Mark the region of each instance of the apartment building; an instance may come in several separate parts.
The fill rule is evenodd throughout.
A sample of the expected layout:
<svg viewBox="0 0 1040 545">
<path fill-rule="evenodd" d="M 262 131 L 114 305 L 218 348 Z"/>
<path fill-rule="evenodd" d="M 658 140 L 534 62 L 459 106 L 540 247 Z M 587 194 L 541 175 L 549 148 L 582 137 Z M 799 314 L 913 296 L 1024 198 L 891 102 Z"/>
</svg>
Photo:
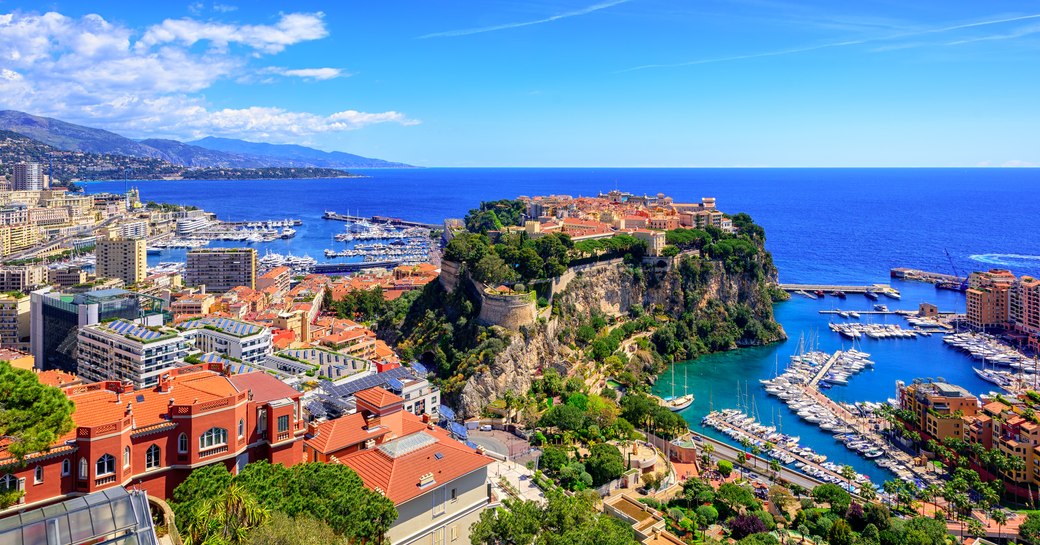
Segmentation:
<svg viewBox="0 0 1040 545">
<path fill-rule="evenodd" d="M 107 323 L 91 325 L 81 328 L 78 334 L 78 375 L 89 381 L 106 381 L 111 380 L 133 383 L 135 388 L 146 388 L 157 384 L 160 375 L 181 362 L 188 354 L 189 342 L 174 328 L 148 327 L 125 320 L 118 319 Z"/>
<path fill-rule="evenodd" d="M 41 265 L 25 265 L 21 266 L 0 266 L 0 292 L 9 292 L 13 291 L 28 292 L 35 288 L 46 284 L 48 280 L 47 275 L 47 268 Z"/>
<path fill-rule="evenodd" d="M 291 276 L 290 275 L 291 271 L 288 267 L 282 266 L 271 268 L 257 279 L 256 290 L 261 291 L 270 288 L 274 288 L 277 294 L 281 295 L 289 292 Z"/>
<path fill-rule="evenodd" d="M 963 438 L 965 425 L 962 417 L 977 415 L 979 408 L 978 399 L 962 387 L 942 382 L 916 382 L 906 385 L 901 380 L 897 383 L 898 397 L 901 408 L 912 412 L 917 420 L 911 424 L 937 440 L 947 437 Z"/>
<path fill-rule="evenodd" d="M 97 277 L 102 278 L 119 278 L 127 285 L 132 285 L 138 283 L 146 277 L 147 256 L 146 251 L 146 242 L 143 238 L 129 239 L 112 239 L 102 238 L 96 242 L 96 257 Z"/>
<path fill-rule="evenodd" d="M 216 317 L 202 317 L 180 322 L 176 326 L 195 350 L 207 353 L 214 352 L 225 355 L 248 364 L 257 365 L 263 363 L 271 352 L 272 333 L 263 326 L 241 321 Z"/>
<path fill-rule="evenodd" d="M 200 293 L 184 295 L 171 303 L 171 311 L 175 316 L 182 315 L 202 315 L 209 314 L 216 300 L 212 294 Z"/>
<path fill-rule="evenodd" d="M 196 286 L 205 285 L 208 292 L 223 293 L 237 286 L 243 286 L 256 290 L 256 251 L 251 248 L 220 248 L 218 249 L 194 249 L 188 252 L 185 280 L 188 285 Z"/>
<path fill-rule="evenodd" d="M 449 433 L 425 419 L 404 410 L 405 399 L 381 388 L 372 388 L 356 392 L 357 413 L 312 426 L 304 446 L 306 460 L 343 464 L 356 470 L 366 486 L 383 494 L 394 503 L 399 515 L 386 535 L 392 545 L 469 543 L 469 529 L 489 503 L 488 467 L 494 460 L 451 438 Z"/>
<path fill-rule="evenodd" d="M 39 231 L 36 225 L 28 224 L 22 224 L 0 225 L 0 256 L 6 256 L 35 246 L 39 240 Z"/>
<path fill-rule="evenodd" d="M 1027 336 L 1027 342 L 1033 350 L 1040 350 L 1040 280 L 1029 276 L 1024 276 L 1012 287 L 1010 301 L 1010 320 L 1014 330 Z"/>
<path fill-rule="evenodd" d="M 42 165 L 38 163 L 19 163 L 14 165 L 13 170 L 13 178 L 12 189 L 16 191 L 40 191 L 46 188 Z"/>
<path fill-rule="evenodd" d="M 88 276 L 87 272 L 78 266 L 69 266 L 59 268 L 47 269 L 47 283 L 63 288 L 68 288 L 86 283 Z"/>
<path fill-rule="evenodd" d="M 75 496 L 132 485 L 157 498 L 170 498 L 174 489 L 197 467 L 219 463 L 238 471 L 251 461 L 264 460 L 289 466 L 301 462 L 303 436 L 307 429 L 300 417 L 300 393 L 263 372 L 226 376 L 221 364 L 208 364 L 169 369 L 154 387 L 136 390 L 128 383 L 109 381 L 62 388 L 76 408 L 72 416 L 76 427 L 44 451 L 29 454 L 22 463 L 15 459 L 4 444 L 0 444 L 0 478 L 14 483 L 26 494 L 10 511 L 51 503 Z"/>
<path fill-rule="evenodd" d="M 969 288 L 966 293 L 966 314 L 967 322 L 974 328 L 981 331 L 1003 328 L 1007 327 L 1009 322 L 1010 292 L 1016 280 L 1015 276 L 1008 270 L 995 269 L 985 272 L 974 272 L 969 275 Z"/>
<path fill-rule="evenodd" d="M 30 328 L 30 295 L 18 292 L 5 292 L 0 294 L 0 347 L 9 348 L 24 351 L 29 350 Z"/>
<path fill-rule="evenodd" d="M 79 328 L 115 319 L 137 322 L 147 326 L 161 326 L 168 315 L 166 302 L 161 299 L 120 289 L 92 291 L 73 295 L 52 291 L 50 287 L 30 293 L 30 348 L 38 368 L 43 370 L 58 369 L 75 374 L 78 367 L 77 353 Z"/>
</svg>

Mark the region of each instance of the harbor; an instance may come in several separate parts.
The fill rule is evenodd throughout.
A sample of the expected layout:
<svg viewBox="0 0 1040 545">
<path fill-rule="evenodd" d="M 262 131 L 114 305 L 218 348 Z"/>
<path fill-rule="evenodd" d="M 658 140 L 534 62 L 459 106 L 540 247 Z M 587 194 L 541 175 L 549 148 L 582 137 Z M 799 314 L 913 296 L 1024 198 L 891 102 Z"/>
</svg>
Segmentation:
<svg viewBox="0 0 1040 545">
<path fill-rule="evenodd" d="M 396 225 L 387 223 L 374 223 L 364 219 L 347 222 L 344 232 L 334 235 L 333 239 L 338 242 L 348 243 L 348 248 L 338 250 L 325 249 L 323 254 L 327 259 L 348 258 L 360 258 L 365 263 L 392 262 L 399 264 L 416 264 L 430 261 L 434 243 L 431 239 L 431 230 L 425 227 Z"/>
<path fill-rule="evenodd" d="M 414 221 L 405 220 L 398 218 L 379 216 L 364 217 L 359 215 L 341 214 L 331 211 L 326 210 L 323 215 L 323 219 L 348 222 L 349 223 L 369 222 L 375 224 L 383 224 L 398 227 L 418 227 L 432 230 L 441 228 L 441 225 Z"/>
</svg>

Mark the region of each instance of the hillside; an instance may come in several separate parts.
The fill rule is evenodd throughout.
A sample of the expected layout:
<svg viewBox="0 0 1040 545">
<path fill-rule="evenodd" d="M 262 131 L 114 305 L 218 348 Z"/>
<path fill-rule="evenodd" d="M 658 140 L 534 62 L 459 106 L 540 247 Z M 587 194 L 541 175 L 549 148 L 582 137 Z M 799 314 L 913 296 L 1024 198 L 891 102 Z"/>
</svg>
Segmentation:
<svg viewBox="0 0 1040 545">
<path fill-rule="evenodd" d="M 53 164 L 54 185 L 62 185 L 72 181 L 93 180 L 117 180 L 126 177 L 136 180 L 143 179 L 215 179 L 238 180 L 283 178 L 333 178 L 346 177 L 350 174 L 344 170 L 316 167 L 211 168 L 197 167 L 187 167 L 156 158 L 144 158 L 121 155 L 62 150 L 11 131 L 0 130 L 0 176 L 10 175 L 12 165 L 22 162 L 39 162 L 48 172 Z"/>
<path fill-rule="evenodd" d="M 283 166 L 314 166 L 334 168 L 362 168 L 408 167 L 409 165 L 364 157 L 342 152 L 328 152 L 297 145 L 280 145 L 252 142 L 234 139 L 208 137 L 188 143 L 195 146 L 250 157 L 258 157 L 279 159 L 293 164 Z"/>
<path fill-rule="evenodd" d="M 147 139 L 136 141 L 112 132 L 12 110 L 0 110 L 0 129 L 20 134 L 59 150 L 160 160 L 185 167 L 230 168 L 294 167 L 301 168 L 402 167 L 406 165 L 339 152 L 326 152 L 301 146 L 276 145 L 229 139 L 207 138 L 190 143 L 166 139 Z"/>
</svg>

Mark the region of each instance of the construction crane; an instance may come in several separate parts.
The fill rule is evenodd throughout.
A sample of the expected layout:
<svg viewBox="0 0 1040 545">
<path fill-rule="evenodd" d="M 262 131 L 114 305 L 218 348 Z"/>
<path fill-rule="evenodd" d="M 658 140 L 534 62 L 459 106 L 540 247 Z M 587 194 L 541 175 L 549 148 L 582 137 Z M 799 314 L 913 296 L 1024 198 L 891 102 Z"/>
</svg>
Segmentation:
<svg viewBox="0 0 1040 545">
<path fill-rule="evenodd" d="M 948 250 L 944 248 L 945 254 L 950 264 L 955 280 L 935 283 L 936 288 L 964 292 L 968 290 L 968 281 L 967 276 L 961 276 Z"/>
</svg>

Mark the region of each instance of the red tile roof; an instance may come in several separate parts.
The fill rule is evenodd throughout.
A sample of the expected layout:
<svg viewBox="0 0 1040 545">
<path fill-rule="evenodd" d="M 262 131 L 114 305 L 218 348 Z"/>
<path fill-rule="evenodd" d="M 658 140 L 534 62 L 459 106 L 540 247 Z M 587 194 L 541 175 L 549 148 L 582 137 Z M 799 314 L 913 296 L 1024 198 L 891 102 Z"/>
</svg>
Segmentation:
<svg viewBox="0 0 1040 545">
<path fill-rule="evenodd" d="M 356 399 L 363 401 L 376 408 L 388 406 L 405 401 L 404 399 L 381 387 L 375 387 L 360 391 L 355 394 Z"/>
<path fill-rule="evenodd" d="M 264 403 L 279 399 L 300 397 L 301 393 L 279 380 L 263 372 L 255 372 L 233 375 L 228 378 L 239 391 L 248 390 L 252 391 L 252 398 L 254 402 Z"/>
<path fill-rule="evenodd" d="M 369 488 L 381 490 L 395 505 L 399 505 L 435 489 L 492 463 L 492 459 L 451 438 L 447 432 L 437 427 L 426 427 L 417 416 L 403 412 L 404 421 L 415 431 L 371 449 L 361 450 L 340 458 L 338 462 L 353 468 Z M 428 473 L 433 475 L 433 484 L 420 487 L 420 478 Z"/>
<path fill-rule="evenodd" d="M 366 429 L 366 421 L 362 413 L 356 413 L 323 422 L 317 428 L 317 433 L 312 437 L 306 440 L 307 445 L 324 454 L 330 454 L 354 445 L 365 442 L 370 439 L 376 439 L 390 433 L 390 429 L 384 426 L 370 430 Z"/>
</svg>

